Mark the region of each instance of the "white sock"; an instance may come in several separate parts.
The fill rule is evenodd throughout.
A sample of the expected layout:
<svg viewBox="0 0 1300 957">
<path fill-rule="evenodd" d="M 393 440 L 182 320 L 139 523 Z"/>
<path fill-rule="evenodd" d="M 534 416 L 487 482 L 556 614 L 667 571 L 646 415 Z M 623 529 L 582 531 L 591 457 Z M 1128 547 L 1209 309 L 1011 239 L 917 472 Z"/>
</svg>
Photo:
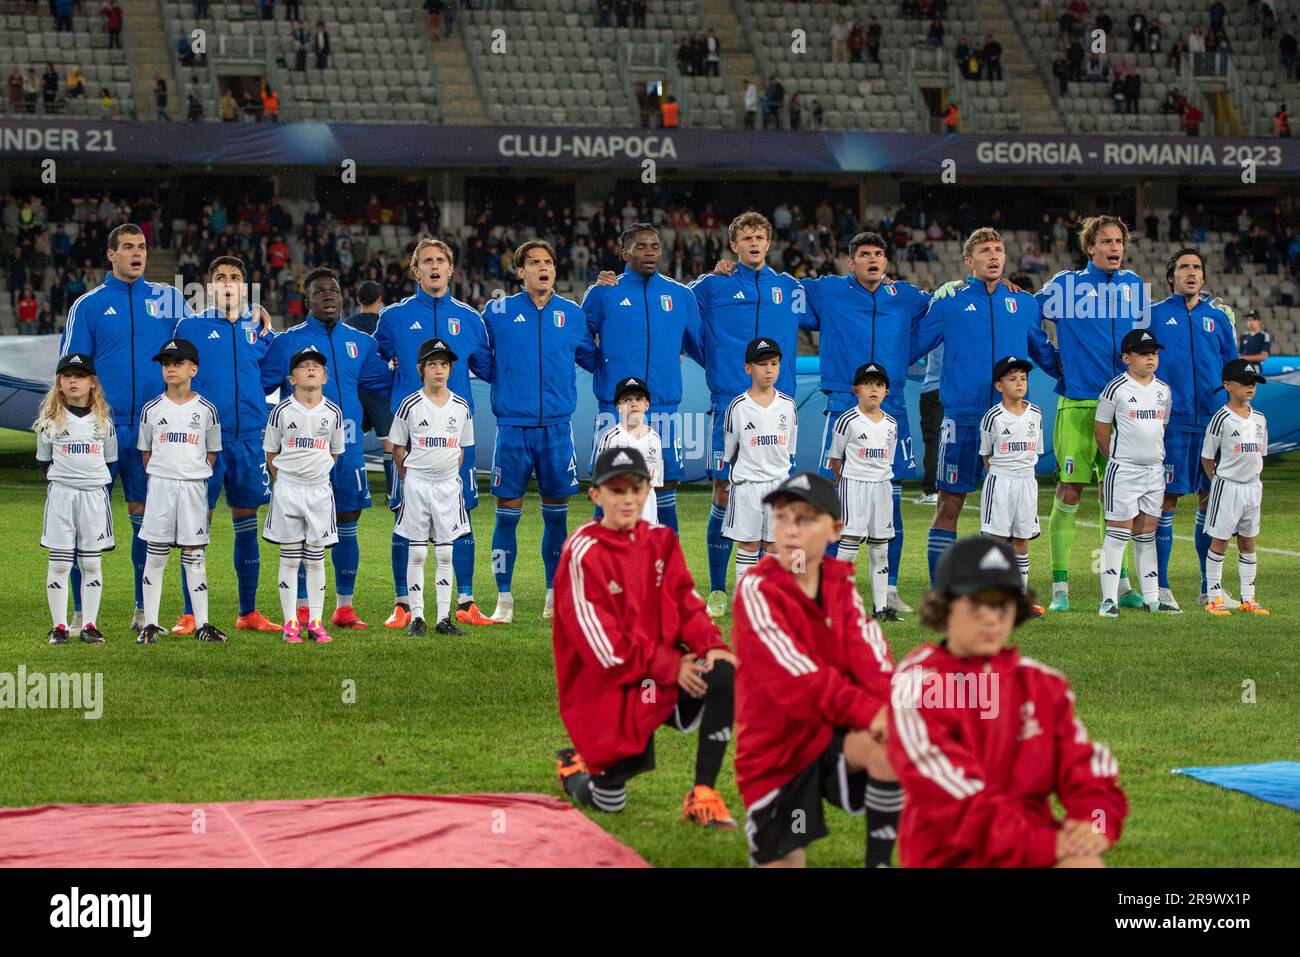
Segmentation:
<svg viewBox="0 0 1300 957">
<path fill-rule="evenodd" d="M 442 621 L 450 616 L 453 580 L 452 555 L 453 551 L 451 544 L 439 544 L 434 547 L 435 559 L 435 583 L 437 607 L 437 621 Z"/>
<path fill-rule="evenodd" d="M 83 626 L 95 623 L 101 602 L 103 586 L 101 553 L 83 553 L 78 556 L 82 579 L 81 588 Z"/>
<path fill-rule="evenodd" d="M 888 583 L 888 543 L 878 543 L 868 542 L 869 565 L 871 578 L 871 591 L 873 603 L 873 611 L 883 609 L 887 606 Z"/>
<path fill-rule="evenodd" d="M 1118 583 L 1118 591 L 1120 594 L 1124 594 L 1133 589 L 1127 577 L 1120 577 Z M 1121 565 L 1123 559 L 1121 554 Z"/>
<path fill-rule="evenodd" d="M 1022 589 L 1027 592 L 1029 587 L 1029 555 L 1027 554 L 1016 556 L 1017 563 L 1020 574 L 1022 585 Z"/>
<path fill-rule="evenodd" d="M 208 592 L 206 572 L 205 553 L 204 549 L 182 551 L 181 560 L 185 568 L 187 587 L 193 611 L 196 629 L 209 624 L 208 611 Z"/>
<path fill-rule="evenodd" d="M 1148 605 L 1158 602 L 1159 592 L 1155 532 L 1140 534 L 1132 537 L 1135 572 L 1138 578 L 1143 601 Z"/>
<path fill-rule="evenodd" d="M 47 600 L 53 627 L 67 626 L 67 594 L 68 582 L 73 556 L 73 550 L 50 550 L 47 571 Z M 83 605 L 83 624 L 86 622 Z"/>
<path fill-rule="evenodd" d="M 1241 602 L 1254 601 L 1255 597 L 1255 583 L 1257 564 L 1256 553 L 1243 553 L 1239 552 L 1238 562 Z"/>
<path fill-rule="evenodd" d="M 1207 598 L 1211 601 L 1222 598 L 1222 575 L 1224 559 L 1224 555 L 1215 552 L 1212 546 L 1207 552 L 1206 561 Z"/>
<path fill-rule="evenodd" d="M 1068 594 L 1068 582 L 1064 581 L 1053 581 L 1052 586 L 1052 591 L 1053 595 L 1060 593 L 1064 594 Z"/>
<path fill-rule="evenodd" d="M 424 543 L 411 542 L 408 547 L 407 580 L 407 595 L 412 619 L 424 617 L 424 601 L 425 567 L 427 559 L 428 546 Z"/>
<path fill-rule="evenodd" d="M 546 590 L 545 602 L 547 607 L 553 607 L 554 603 L 554 591 L 553 587 L 548 587 Z"/>
<path fill-rule="evenodd" d="M 735 583 L 737 590 L 745 572 L 757 564 L 761 556 L 761 550 L 748 551 L 737 547 L 735 562 Z"/>
<path fill-rule="evenodd" d="M 838 544 L 836 555 L 837 558 L 852 563 L 856 561 L 856 558 L 861 545 L 862 539 L 858 537 L 842 536 Z"/>
<path fill-rule="evenodd" d="M 145 624 L 158 626 L 163 577 L 170 553 L 170 545 L 149 542 L 142 584 L 144 602 Z"/>
<path fill-rule="evenodd" d="M 1103 599 L 1118 602 L 1119 574 L 1125 549 L 1131 537 L 1131 531 L 1126 529 L 1107 527 L 1102 550 L 1101 581 L 1101 591 Z"/>
<path fill-rule="evenodd" d="M 281 546 L 279 564 L 278 589 L 284 624 L 296 620 L 298 571 L 302 558 L 302 543 Z"/>
<path fill-rule="evenodd" d="M 303 558 L 306 569 L 306 580 L 308 596 L 309 619 L 319 622 L 323 614 L 326 583 L 326 577 L 323 547 L 304 547 Z M 351 606 L 351 599 L 349 595 L 346 606 L 340 597 L 339 607 Z"/>
</svg>

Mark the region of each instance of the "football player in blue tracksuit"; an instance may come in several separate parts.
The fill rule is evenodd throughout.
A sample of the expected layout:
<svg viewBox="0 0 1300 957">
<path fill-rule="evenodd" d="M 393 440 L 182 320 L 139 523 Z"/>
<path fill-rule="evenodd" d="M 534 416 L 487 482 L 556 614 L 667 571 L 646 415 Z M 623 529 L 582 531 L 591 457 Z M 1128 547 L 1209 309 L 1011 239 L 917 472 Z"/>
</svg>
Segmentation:
<svg viewBox="0 0 1300 957">
<path fill-rule="evenodd" d="M 394 413 L 404 399 L 424 387 L 418 371 L 419 345 L 433 337 L 449 344 L 461 361 L 453 363 L 448 388 L 468 403 L 471 413 L 475 410 L 469 371 L 484 379 L 491 375 L 491 353 L 483 320 L 474 308 L 451 297 L 450 284 L 454 268 L 454 253 L 450 246 L 440 240 L 424 237 L 417 242 L 408 267 L 417 284 L 415 294 L 382 309 L 375 334 L 381 358 L 396 360 L 390 406 Z M 476 625 L 494 624 L 478 608 L 473 599 L 475 544 L 472 532 L 452 542 L 454 571 L 457 589 L 456 621 Z M 460 474 L 465 508 L 468 512 L 478 505 L 475 445 L 464 447 Z M 405 583 L 408 542 L 393 532 L 393 572 Z M 395 510 L 401 506 L 401 484 L 395 472 L 391 481 L 390 508 Z M 402 628 L 409 624 L 409 611 L 402 621 L 397 610 L 386 625 Z"/>
<path fill-rule="evenodd" d="M 826 415 L 820 460 L 821 475 L 834 479 L 826 463 L 832 435 L 830 427 L 840 414 L 859 403 L 852 391 L 855 370 L 865 363 L 881 364 L 896 387 L 890 390 L 881 407 L 898 423 L 898 440 L 894 463 L 895 473 L 916 468 L 903 385 L 907 382 L 912 332 L 929 305 L 930 296 L 908 282 L 886 280 L 888 257 L 884 239 L 876 233 L 866 232 L 854 236 L 849 245 L 850 274 L 801 281 L 809 304 L 800 322 L 801 328 L 820 332 L 820 367 L 821 389 L 826 396 Z M 892 487 L 895 535 L 888 545 L 889 582 L 888 605 L 905 613 L 913 610 L 899 599 L 897 584 L 904 539 L 901 509 L 901 481 L 895 481 Z"/>
<path fill-rule="evenodd" d="M 984 468 L 979 452 L 979 423 L 990 407 L 1000 400 L 992 379 L 993 366 L 1001 356 L 1030 356 L 1037 366 L 1056 378 L 1060 372 L 1059 357 L 1041 327 L 1039 308 L 1032 295 L 1025 292 L 1010 293 L 1000 282 L 1007 256 L 1001 236 L 991 228 L 977 229 L 963 244 L 963 258 L 972 275 L 955 295 L 934 298 L 912 337 L 911 361 L 919 360 L 942 342 L 946 345 L 939 392 L 945 415 L 942 427 L 938 477 L 939 501 L 928 539 L 928 556 L 932 586 L 939 557 L 956 541 L 957 523 L 966 495 L 977 487 Z"/>
<path fill-rule="evenodd" d="M 369 627 L 355 613 L 352 603 L 360 556 L 356 526 L 362 510 L 371 506 L 371 497 L 365 465 L 361 427 L 363 413 L 358 394 L 358 386 L 389 395 L 393 382 L 389 366 L 380 358 L 374 338 L 341 322 L 342 294 L 337 272 L 321 266 L 308 273 L 304 285 L 309 311 L 307 319 L 275 337 L 263 366 L 262 386 L 267 393 L 287 385 L 291 356 L 309 344 L 328 357 L 328 376 L 323 395 L 341 407 L 345 421 L 345 449 L 337 460 L 331 475 L 337 517 L 338 543 L 332 547 L 337 605 L 332 617 L 333 626 L 358 629 Z M 300 570 L 300 606 L 305 599 L 304 573 Z"/>
<path fill-rule="evenodd" d="M 765 264 L 774 231 L 770 221 L 753 211 L 740 215 L 728 225 L 729 246 L 740 262 L 731 275 L 706 274 L 690 284 L 698 302 L 701 319 L 700 343 L 711 400 L 711 434 L 708 474 L 713 481 L 713 500 L 707 532 L 710 591 L 707 601 L 708 613 L 716 619 L 727 612 L 726 580 L 733 543 L 721 534 L 727 505 L 730 467 L 725 458 L 724 423 L 728 403 L 752 384 L 744 371 L 746 346 L 755 338 L 771 338 L 791 361 L 783 362 L 774 388 L 792 397 L 796 395 L 795 362 L 799 323 L 807 307 L 800 281 Z"/>
<path fill-rule="evenodd" d="M 1200 454 L 1208 422 L 1223 403 L 1215 396 L 1222 385 L 1222 368 L 1238 354 L 1232 309 L 1202 290 L 1206 280 L 1204 259 L 1195 248 L 1183 248 L 1174 253 L 1167 264 L 1166 279 L 1172 294 L 1151 309 L 1151 327 L 1164 346 L 1160 361 L 1160 378 L 1172 386 L 1172 406 L 1165 434 L 1166 492 L 1157 529 L 1157 554 L 1161 610 L 1171 611 L 1179 609 L 1168 582 L 1168 563 L 1173 544 L 1173 516 L 1179 496 L 1196 492 L 1198 504 L 1195 520 L 1195 544 L 1201 571 L 1201 603 L 1206 599 L 1205 562 L 1211 538 L 1203 532 L 1210 482 L 1201 465 Z M 1235 607 L 1237 602 L 1224 593 L 1225 607 Z"/>
<path fill-rule="evenodd" d="M 532 240 L 519 246 L 514 255 L 517 276 L 524 288 L 520 294 L 492 300 L 482 314 L 491 350 L 491 402 L 497 425 L 492 467 L 492 494 L 498 499 L 491 555 L 498 589 L 498 600 L 492 619 L 507 623 L 513 620 L 512 574 L 517 553 L 517 530 L 528 480 L 536 471 L 543 523 L 541 549 L 547 588 L 544 618 L 553 617 L 552 582 L 567 531 L 568 499 L 580 490 L 570 421 L 576 406 L 576 364 L 594 372 L 596 353 L 581 306 L 553 292 L 556 275 L 554 250 L 547 241 Z"/>
<path fill-rule="evenodd" d="M 647 384 L 650 392 L 647 422 L 659 434 L 664 446 L 663 486 L 656 490 L 658 522 L 677 531 L 676 491 L 684 471 L 680 405 L 682 397 L 681 355 L 684 351 L 703 366 L 699 340 L 700 316 L 698 304 L 690 288 L 659 273 L 662 247 L 657 229 L 649 223 L 635 223 L 623 231 L 620 241 L 621 254 L 628 265 L 611 285 L 597 284 L 587 290 L 582 304 L 589 329 L 598 347 L 593 387 L 599 407 L 592 447 L 602 433 L 619 421 L 614 399 L 615 385 L 625 377 L 634 377 Z"/>
<path fill-rule="evenodd" d="M 134 224 L 122 224 L 109 233 L 106 255 L 111 267 L 102 284 L 79 296 L 69 310 L 60 343 L 60 357 L 75 352 L 91 357 L 111 408 L 119 446 L 119 459 L 109 467 L 114 481 L 120 476 L 132 527 L 131 553 L 135 583 L 135 612 L 132 627 L 137 632 L 144 626 L 142 579 L 148 546 L 137 537 L 143 520 L 147 480 L 137 443 L 137 431 L 142 407 L 166 389 L 158 364 L 152 359 L 169 337 L 178 320 L 189 314 L 181 292 L 173 287 L 143 279 L 148 249 L 142 230 Z M 80 573 L 74 561 L 70 585 L 77 614 L 70 627 L 80 629 Z"/>
<path fill-rule="evenodd" d="M 1053 589 L 1048 611 L 1068 611 L 1068 564 L 1073 545 L 1076 514 L 1083 487 L 1104 473 L 1105 453 L 1096 446 L 1094 426 L 1097 400 L 1111 380 L 1127 371 L 1121 359 L 1121 341 L 1130 330 L 1147 325 L 1150 303 L 1145 284 L 1137 273 L 1123 268 L 1123 258 L 1131 236 L 1122 218 L 1103 215 L 1085 218 L 1080 229 L 1080 245 L 1089 259 L 1083 269 L 1058 272 L 1035 294 L 1043 319 L 1055 323 L 1062 373 L 1055 390 L 1059 396 L 1054 426 L 1053 449 L 1059 472 L 1048 532 L 1052 565 Z M 1144 608 L 1139 590 L 1130 588 L 1125 568 L 1121 567 L 1119 607 Z M 1099 525 L 1105 533 L 1104 511 Z"/>
<path fill-rule="evenodd" d="M 224 489 L 234 528 L 234 564 L 238 585 L 238 610 L 236 629 L 277 632 L 282 628 L 258 612 L 256 604 L 260 565 L 257 509 L 270 501 L 270 484 L 262 443 L 268 412 L 262 381 L 262 364 L 270 350 L 273 334 L 262 326 L 246 305 L 246 273 L 243 261 L 230 255 L 215 258 L 207 271 L 211 307 L 199 315 L 179 320 L 173 335 L 195 343 L 200 357 L 199 370 L 191 386 L 217 408 L 222 428 L 222 445 L 208 483 L 208 502 L 210 514 Z M 190 634 L 195 626 L 182 564 L 182 588 L 185 593 L 184 613 L 173 632 Z"/>
</svg>

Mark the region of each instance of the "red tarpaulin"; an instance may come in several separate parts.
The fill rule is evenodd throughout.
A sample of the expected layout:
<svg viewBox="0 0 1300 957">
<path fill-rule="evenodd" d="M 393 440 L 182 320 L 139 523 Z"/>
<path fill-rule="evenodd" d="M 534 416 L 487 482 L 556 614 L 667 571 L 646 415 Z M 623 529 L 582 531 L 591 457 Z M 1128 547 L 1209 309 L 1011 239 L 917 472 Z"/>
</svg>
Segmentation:
<svg viewBox="0 0 1300 957">
<path fill-rule="evenodd" d="M 646 867 L 646 863 L 563 800 L 536 794 L 410 795 L 196 804 L 58 805 L 0 810 L 0 866 L 61 867 Z"/>
</svg>

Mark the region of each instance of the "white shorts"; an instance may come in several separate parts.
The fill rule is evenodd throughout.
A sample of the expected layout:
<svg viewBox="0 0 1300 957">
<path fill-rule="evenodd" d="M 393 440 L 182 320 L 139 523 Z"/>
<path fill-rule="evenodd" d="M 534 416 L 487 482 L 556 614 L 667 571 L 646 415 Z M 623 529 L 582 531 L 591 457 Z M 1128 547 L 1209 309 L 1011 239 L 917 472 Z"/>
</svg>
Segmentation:
<svg viewBox="0 0 1300 957">
<path fill-rule="evenodd" d="M 274 483 L 262 534 L 265 540 L 278 544 L 304 543 L 315 549 L 335 544 L 338 540 L 335 503 L 331 484 L 325 479 L 313 484 L 303 484 L 280 476 Z"/>
<path fill-rule="evenodd" d="M 107 487 L 88 489 L 75 488 L 56 482 L 49 482 L 41 540 L 42 547 L 53 549 L 77 549 L 83 552 L 108 551 L 115 547 L 111 506 Z"/>
<path fill-rule="evenodd" d="M 462 484 L 458 474 L 438 479 L 431 479 L 414 470 L 408 470 L 404 479 L 402 503 L 398 510 L 394 530 L 396 534 L 414 543 L 427 543 L 448 544 L 470 532 L 470 524 L 464 504 Z"/>
<path fill-rule="evenodd" d="M 207 491 L 208 480 L 178 480 L 149 475 L 143 520 L 138 536 L 144 542 L 182 546 L 206 545 L 209 541 L 209 531 Z"/>
<path fill-rule="evenodd" d="M 779 480 L 731 482 L 729 492 L 729 499 L 722 531 L 723 536 L 736 542 L 763 542 L 774 541 L 771 523 L 771 507 L 763 503 L 763 498 L 780 485 L 783 479 Z"/>
<path fill-rule="evenodd" d="M 1237 535 L 1256 537 L 1260 530 L 1262 483 L 1257 479 L 1248 483 L 1237 482 L 1216 477 L 1212 480 L 1206 512 L 1204 530 L 1211 538 L 1226 541 Z"/>
<path fill-rule="evenodd" d="M 868 481 L 842 477 L 839 481 L 839 494 L 844 536 L 863 537 L 872 542 L 890 541 L 896 534 L 893 524 L 893 494 L 891 481 Z"/>
<path fill-rule="evenodd" d="M 1163 464 L 1149 465 L 1135 465 L 1111 460 L 1107 463 L 1101 489 L 1101 494 L 1106 520 L 1126 521 L 1137 517 L 1139 513 L 1157 517 L 1161 514 L 1166 485 L 1165 474 Z"/>
<path fill-rule="evenodd" d="M 1032 477 L 1001 476 L 989 473 L 985 478 L 981 501 L 981 533 L 997 537 L 1030 540 L 1040 536 L 1040 526 L 1037 513 L 1038 501 L 1038 487 L 1036 479 Z"/>
</svg>

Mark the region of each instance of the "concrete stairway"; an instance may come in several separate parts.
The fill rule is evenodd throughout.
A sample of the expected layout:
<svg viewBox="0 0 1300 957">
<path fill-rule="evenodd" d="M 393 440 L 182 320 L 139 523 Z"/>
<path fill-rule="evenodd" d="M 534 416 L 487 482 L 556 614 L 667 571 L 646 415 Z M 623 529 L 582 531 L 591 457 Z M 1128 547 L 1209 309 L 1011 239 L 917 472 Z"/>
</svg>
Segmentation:
<svg viewBox="0 0 1300 957">
<path fill-rule="evenodd" d="M 991 33 L 1003 48 L 1002 62 L 1004 77 L 1013 96 L 1017 98 L 1024 123 L 1024 132 L 1032 134 L 1064 133 L 1063 123 L 1046 86 L 1017 28 L 1012 10 L 1006 0 L 978 0 L 978 13 L 986 32 Z M 1036 4 L 1031 14 L 1037 16 Z"/>
<path fill-rule="evenodd" d="M 703 34 L 709 29 L 715 30 L 722 50 L 720 73 L 726 84 L 728 99 L 735 116 L 742 117 L 744 97 L 743 81 L 747 78 L 752 79 L 760 91 L 765 87 L 765 78 L 760 71 L 733 4 L 744 0 L 699 0 L 698 6 L 703 20 Z M 669 50 L 669 55 L 675 55 L 675 48 Z"/>
<path fill-rule="evenodd" d="M 443 125 L 484 125 L 487 120 L 474 75 L 463 44 L 464 31 L 458 29 L 452 37 L 433 42 L 426 37 L 426 48 L 434 67 L 438 99 L 438 109 Z"/>
<path fill-rule="evenodd" d="M 177 253 L 169 248 L 160 248 L 156 246 L 149 249 L 146 264 L 145 277 L 148 281 L 179 286 L 179 258 Z"/>
<path fill-rule="evenodd" d="M 162 12 L 157 0 L 122 0 L 123 18 L 123 44 L 127 51 L 137 120 L 151 122 L 156 119 L 157 111 L 154 93 L 154 72 L 160 73 L 167 83 L 168 99 L 167 113 L 173 121 L 183 119 L 185 114 L 185 93 L 178 82 L 175 69 L 175 38 L 168 40 L 164 34 Z"/>
</svg>

